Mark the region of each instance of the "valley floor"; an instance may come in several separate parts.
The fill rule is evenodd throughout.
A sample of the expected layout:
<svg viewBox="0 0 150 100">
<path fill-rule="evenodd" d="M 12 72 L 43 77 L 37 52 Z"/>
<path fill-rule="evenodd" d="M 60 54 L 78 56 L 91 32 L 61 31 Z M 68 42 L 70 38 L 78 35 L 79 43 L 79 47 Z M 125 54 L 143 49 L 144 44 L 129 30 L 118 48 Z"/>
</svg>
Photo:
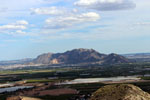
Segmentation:
<svg viewBox="0 0 150 100">
<path fill-rule="evenodd" d="M 28 98 L 33 97 L 32 99 L 34 100 L 38 99 L 45 100 L 88 100 L 89 97 L 90 99 L 91 94 L 101 87 L 110 84 L 123 84 L 121 83 L 133 84 L 139 87 L 143 90 L 150 93 L 150 82 L 149 77 L 150 71 L 148 70 L 144 70 L 145 66 L 147 69 L 150 65 L 146 64 L 141 67 L 141 63 L 139 66 L 138 64 L 134 65 L 130 65 L 124 64 L 126 65 L 116 65 L 101 67 L 93 66 L 83 67 L 72 67 L 74 68 L 68 67 L 57 68 L 41 69 L 22 70 L 8 71 L 10 70 L 0 72 L 0 83 L 1 87 L 0 89 L 9 88 L 17 86 L 31 86 L 34 88 L 19 89 L 15 91 L 11 92 L 6 91 L 2 93 L 0 93 L 0 100 L 12 100 L 9 98 L 13 97 L 12 98 L 20 96 L 25 98 L 21 100 L 28 100 Z M 121 76 L 119 75 L 124 76 L 125 80 L 119 80 L 118 81 L 117 76 Z M 74 82 L 77 81 L 81 81 L 74 84 L 63 84 L 69 82 Z M 100 78 L 107 79 L 104 81 L 93 81 L 93 80 L 102 79 Z M 134 78 L 132 77 L 128 78 L 127 75 L 134 76 Z M 88 82 L 84 80 L 86 80 L 90 81 L 87 79 L 92 79 L 92 81 Z M 113 78 L 117 81 L 112 81 L 113 77 L 116 77 L 116 78 Z M 16 100 L 18 99 L 13 99 Z"/>
</svg>

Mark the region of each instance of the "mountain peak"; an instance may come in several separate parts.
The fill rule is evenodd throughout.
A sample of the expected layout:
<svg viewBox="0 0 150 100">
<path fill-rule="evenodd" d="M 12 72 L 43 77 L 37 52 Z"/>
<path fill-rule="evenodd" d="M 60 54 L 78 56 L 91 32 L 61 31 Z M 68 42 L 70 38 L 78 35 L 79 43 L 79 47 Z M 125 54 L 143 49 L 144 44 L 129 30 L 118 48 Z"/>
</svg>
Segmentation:
<svg viewBox="0 0 150 100">
<path fill-rule="evenodd" d="M 77 48 L 79 49 L 74 49 L 66 52 L 75 52 L 73 51 L 78 52 L 98 52 L 93 49 L 89 49 L 81 48 Z"/>
<path fill-rule="evenodd" d="M 121 63 L 129 63 L 130 62 L 129 59 L 126 58 L 120 55 L 113 53 L 109 54 L 106 58 L 105 56 L 105 62 L 103 63 L 107 64 L 110 63 L 108 64 Z"/>
<path fill-rule="evenodd" d="M 117 56 L 119 55 L 115 53 L 111 53 L 111 54 L 108 55 L 110 56 Z"/>
</svg>

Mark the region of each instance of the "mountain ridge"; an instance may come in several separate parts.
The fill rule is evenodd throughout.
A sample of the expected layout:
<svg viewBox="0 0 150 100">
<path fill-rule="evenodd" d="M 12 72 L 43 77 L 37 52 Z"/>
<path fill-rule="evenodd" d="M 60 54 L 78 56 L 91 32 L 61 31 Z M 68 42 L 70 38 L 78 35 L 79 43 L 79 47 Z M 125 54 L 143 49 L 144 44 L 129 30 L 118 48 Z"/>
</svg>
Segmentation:
<svg viewBox="0 0 150 100">
<path fill-rule="evenodd" d="M 91 63 L 108 64 L 125 63 L 129 63 L 130 61 L 126 58 L 120 55 L 113 53 L 109 54 L 109 55 L 101 53 L 100 53 L 97 51 L 93 49 L 89 49 L 79 48 L 80 49 L 75 49 L 67 51 L 63 53 L 45 53 L 40 55 L 32 61 L 34 62 L 32 63 L 39 64 L 76 64 Z"/>
</svg>

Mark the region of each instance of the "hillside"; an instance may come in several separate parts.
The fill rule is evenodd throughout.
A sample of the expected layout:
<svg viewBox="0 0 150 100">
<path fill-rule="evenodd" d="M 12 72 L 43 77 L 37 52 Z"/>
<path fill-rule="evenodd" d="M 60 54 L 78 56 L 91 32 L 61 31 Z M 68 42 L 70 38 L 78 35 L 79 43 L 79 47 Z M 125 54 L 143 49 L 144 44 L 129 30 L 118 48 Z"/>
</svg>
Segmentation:
<svg viewBox="0 0 150 100">
<path fill-rule="evenodd" d="M 101 88 L 94 93 L 92 95 L 90 100 L 150 100 L 150 94 L 147 93 L 143 91 L 139 88 L 133 85 L 127 84 L 123 84 L 119 85 L 111 85 L 105 86 Z"/>
<path fill-rule="evenodd" d="M 125 63 L 129 63 L 130 61 L 126 58 L 122 56 L 115 54 L 111 54 L 109 55 L 100 53 L 95 50 L 91 49 L 84 49 L 80 48 L 82 49 L 74 49 L 70 51 L 67 51 L 63 53 L 54 53 L 56 54 L 50 53 L 39 55 L 35 60 L 34 58 L 33 63 L 38 64 L 80 64 L 87 63 L 85 64 L 91 63 L 108 64 Z"/>
<path fill-rule="evenodd" d="M 126 58 L 120 55 L 119 55 L 112 53 L 113 54 L 109 54 L 109 55 L 105 57 L 104 62 L 105 64 L 109 64 L 120 63 L 126 63 L 130 62 L 129 59 Z"/>
</svg>

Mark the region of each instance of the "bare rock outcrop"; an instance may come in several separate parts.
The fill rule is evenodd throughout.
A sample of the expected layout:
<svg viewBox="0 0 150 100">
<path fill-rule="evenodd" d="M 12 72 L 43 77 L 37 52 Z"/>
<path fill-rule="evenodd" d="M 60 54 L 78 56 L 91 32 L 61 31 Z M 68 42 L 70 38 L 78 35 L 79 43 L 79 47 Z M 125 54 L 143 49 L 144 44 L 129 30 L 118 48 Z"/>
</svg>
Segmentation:
<svg viewBox="0 0 150 100">
<path fill-rule="evenodd" d="M 119 84 L 117 85 L 108 85 L 101 88 L 94 93 L 92 95 L 90 99 L 91 100 L 150 100 L 150 94 L 145 92 L 138 87 L 135 86 L 130 84 Z"/>
</svg>

